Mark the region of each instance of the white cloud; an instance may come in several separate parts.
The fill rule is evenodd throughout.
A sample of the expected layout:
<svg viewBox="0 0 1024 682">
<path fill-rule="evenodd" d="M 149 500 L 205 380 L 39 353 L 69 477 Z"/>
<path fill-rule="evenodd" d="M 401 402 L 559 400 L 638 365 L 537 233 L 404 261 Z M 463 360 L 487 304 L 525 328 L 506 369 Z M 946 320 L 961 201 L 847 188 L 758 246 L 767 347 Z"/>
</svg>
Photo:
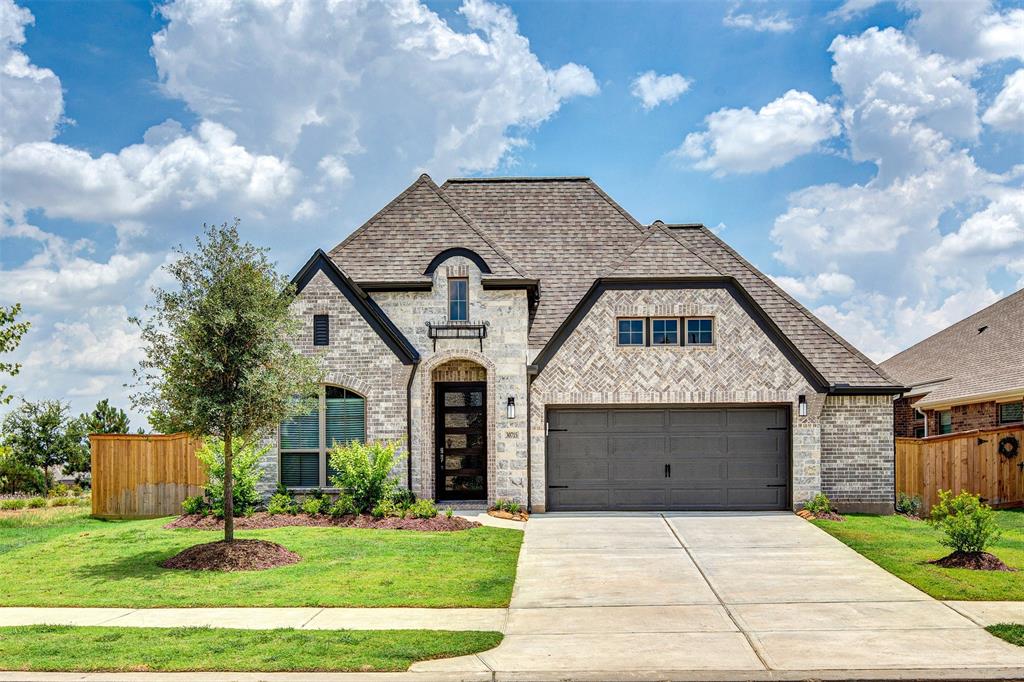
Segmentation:
<svg viewBox="0 0 1024 682">
<path fill-rule="evenodd" d="M 748 108 L 736 109 L 722 109 L 705 117 L 707 131 L 690 133 L 674 153 L 677 157 L 692 160 L 696 168 L 711 171 L 717 176 L 733 173 L 748 173 L 768 170 L 785 164 L 797 157 L 816 150 L 820 144 L 840 133 L 833 106 L 818 100 L 807 92 L 791 90 L 756 112 Z"/>
<path fill-rule="evenodd" d="M 982 118 L 984 123 L 997 128 L 1015 132 L 1024 132 L 1024 69 L 1020 69 L 1015 72 L 1006 76 L 1003 88 L 998 94 L 991 106 L 987 109 Z"/>
<path fill-rule="evenodd" d="M 973 267 L 990 268 L 1009 263 L 1013 257 L 1024 254 L 1024 189 L 1014 189 L 1001 190 L 997 196 L 987 207 L 964 220 L 957 230 L 943 235 L 940 241 L 925 252 L 925 258 L 932 263 L 937 272 L 948 272 L 951 267 Z"/>
<path fill-rule="evenodd" d="M 824 272 L 816 275 L 799 278 L 784 276 L 773 276 L 772 279 L 795 298 L 801 301 L 815 300 L 823 296 L 845 296 L 854 292 L 856 284 L 852 277 L 839 272 Z"/>
<path fill-rule="evenodd" d="M 27 346 L 29 350 L 25 363 L 25 368 L 59 369 L 124 375 L 125 379 L 130 378 L 130 371 L 142 358 L 141 341 L 138 329 L 127 321 L 129 311 L 121 305 L 88 308 L 71 322 L 58 322 L 53 325 L 53 333 L 46 339 L 33 341 Z"/>
<path fill-rule="evenodd" d="M 736 13 L 736 7 L 731 7 L 723 19 L 723 25 L 732 28 L 751 30 L 758 32 L 785 33 L 795 30 L 796 22 L 784 12 L 764 13 L 757 14 L 747 13 Z"/>
<path fill-rule="evenodd" d="M 182 0 L 159 7 L 169 24 L 155 36 L 152 50 L 165 90 L 204 117 L 222 123 L 238 133 L 242 145 L 289 156 L 300 169 L 315 165 L 325 152 L 343 161 L 357 179 L 365 166 L 368 176 L 390 171 L 401 177 L 424 168 L 439 178 L 458 172 L 493 170 L 516 147 L 524 143 L 521 131 L 538 125 L 557 112 L 567 99 L 596 94 L 598 86 L 590 70 L 573 62 L 547 69 L 532 52 L 510 9 L 479 0 L 467 0 L 459 9 L 470 29 L 462 33 L 424 5 L 413 1 L 292 4 Z"/>
<path fill-rule="evenodd" d="M 30 11 L 14 4 L 13 0 L 0 0 L 0 109 L 4 113 L 0 117 L 0 152 L 22 142 L 51 140 L 63 114 L 63 100 L 60 80 L 51 70 L 33 65 L 20 48 L 25 42 L 25 27 L 34 23 L 34 18 Z"/>
<path fill-rule="evenodd" d="M 672 103 L 688 90 L 692 84 L 692 80 L 688 79 L 677 73 L 665 75 L 656 74 L 652 69 L 638 76 L 632 81 L 631 94 L 641 100 L 642 105 L 645 110 L 650 110 L 664 103 Z"/>
</svg>

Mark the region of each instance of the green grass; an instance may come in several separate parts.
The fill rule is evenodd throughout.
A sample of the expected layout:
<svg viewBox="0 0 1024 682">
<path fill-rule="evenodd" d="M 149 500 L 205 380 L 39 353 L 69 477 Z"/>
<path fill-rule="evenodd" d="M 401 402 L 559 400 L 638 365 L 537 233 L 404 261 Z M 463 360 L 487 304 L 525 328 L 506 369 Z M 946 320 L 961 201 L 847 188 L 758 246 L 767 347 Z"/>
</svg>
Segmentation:
<svg viewBox="0 0 1024 682">
<path fill-rule="evenodd" d="M 0 564 L 6 577 L 0 596 L 0 606 L 129 607 L 278 606 L 391 607 L 501 607 L 509 605 L 522 534 L 519 530 L 485 527 L 451 533 L 302 527 L 236 532 L 236 537 L 275 541 L 302 556 L 300 563 L 263 571 L 227 572 L 197 572 L 163 569 L 157 564 L 189 546 L 220 539 L 221 532 L 162 529 L 169 519 L 133 521 L 103 521 L 87 517 L 82 510 L 59 508 L 0 515 Z"/>
<path fill-rule="evenodd" d="M 881 516 L 849 515 L 844 522 L 814 521 L 815 524 L 883 568 L 937 599 L 956 600 L 999 600 L 1020 601 L 1024 600 L 1024 560 L 1024 510 L 997 511 L 997 520 L 1003 531 L 1002 538 L 987 549 L 1018 572 L 979 571 L 941 568 L 926 562 L 946 556 L 951 550 L 939 543 L 942 533 L 922 521 L 912 521 L 900 516 Z"/>
<path fill-rule="evenodd" d="M 1015 624 L 1005 623 L 986 627 L 987 631 L 996 636 L 1018 646 L 1024 647 L 1024 624 Z"/>
<path fill-rule="evenodd" d="M 503 639 L 499 632 L 450 632 L 423 630 L 371 631 L 257 630 L 191 628 L 157 628 L 30 626 L 26 627 L 0 627 L 0 669 L 15 671 L 220 671 L 404 671 L 415 661 L 466 655 L 493 648 Z"/>
</svg>

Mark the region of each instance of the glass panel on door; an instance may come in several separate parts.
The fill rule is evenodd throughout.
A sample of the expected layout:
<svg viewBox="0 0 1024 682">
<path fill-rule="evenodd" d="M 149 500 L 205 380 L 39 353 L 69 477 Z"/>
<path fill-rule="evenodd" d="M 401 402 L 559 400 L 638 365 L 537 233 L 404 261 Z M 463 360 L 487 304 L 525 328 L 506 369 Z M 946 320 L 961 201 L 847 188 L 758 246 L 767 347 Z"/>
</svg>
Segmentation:
<svg viewBox="0 0 1024 682">
<path fill-rule="evenodd" d="M 438 488 L 438 499 L 486 499 L 486 433 L 485 390 L 483 384 L 438 384 L 437 389 L 437 400 Z"/>
</svg>

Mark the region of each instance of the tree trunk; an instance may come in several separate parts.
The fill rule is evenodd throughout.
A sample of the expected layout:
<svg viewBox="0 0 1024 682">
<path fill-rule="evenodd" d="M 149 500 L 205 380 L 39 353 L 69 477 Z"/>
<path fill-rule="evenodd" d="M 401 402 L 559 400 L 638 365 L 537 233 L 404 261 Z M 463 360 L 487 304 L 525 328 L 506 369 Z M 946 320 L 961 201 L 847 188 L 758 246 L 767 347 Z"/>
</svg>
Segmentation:
<svg viewBox="0 0 1024 682">
<path fill-rule="evenodd" d="M 232 435 L 230 427 L 225 429 L 224 438 L 224 509 L 225 541 L 231 543 L 234 539 L 233 496 L 232 446 Z"/>
</svg>

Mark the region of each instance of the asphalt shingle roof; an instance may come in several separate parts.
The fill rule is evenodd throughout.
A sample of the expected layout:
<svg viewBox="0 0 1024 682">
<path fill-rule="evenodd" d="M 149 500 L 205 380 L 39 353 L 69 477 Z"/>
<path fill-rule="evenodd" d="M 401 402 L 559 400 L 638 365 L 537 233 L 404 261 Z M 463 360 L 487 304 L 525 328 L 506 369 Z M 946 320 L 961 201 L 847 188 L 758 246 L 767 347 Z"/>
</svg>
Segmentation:
<svg viewBox="0 0 1024 682">
<path fill-rule="evenodd" d="M 1017 391 L 1024 394 L 1024 288 L 884 361 L 881 366 L 885 372 L 905 385 L 920 388 L 913 393 L 927 393 L 916 405 L 920 407 L 938 406 L 962 401 L 973 396 Z"/>
<path fill-rule="evenodd" d="M 333 260 L 358 283 L 425 281 L 423 272 L 433 256 L 447 248 L 464 247 L 477 252 L 491 267 L 495 277 L 539 279 L 540 297 L 530 325 L 530 347 L 542 348 L 599 277 L 731 277 L 738 281 L 803 356 L 831 384 L 847 384 L 858 387 L 886 387 L 895 384 L 869 360 L 705 228 L 698 225 L 641 225 L 588 178 L 494 178 L 449 180 L 439 188 L 425 175 L 330 252 Z"/>
</svg>

